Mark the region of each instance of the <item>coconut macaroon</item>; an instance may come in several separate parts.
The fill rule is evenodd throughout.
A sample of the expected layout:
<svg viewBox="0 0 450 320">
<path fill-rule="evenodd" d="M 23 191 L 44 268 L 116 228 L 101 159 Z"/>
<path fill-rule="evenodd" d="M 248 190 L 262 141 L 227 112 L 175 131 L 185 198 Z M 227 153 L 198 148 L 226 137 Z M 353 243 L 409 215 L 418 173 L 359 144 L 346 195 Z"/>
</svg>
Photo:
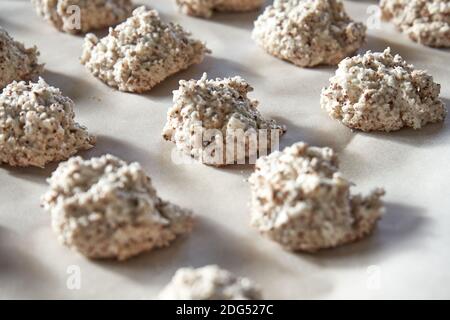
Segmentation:
<svg viewBox="0 0 450 320">
<path fill-rule="evenodd" d="M 49 191 L 43 196 L 42 205 L 51 215 L 53 229 L 62 243 L 90 258 L 109 258 L 124 260 L 141 253 L 156 248 L 168 246 L 177 236 L 190 232 L 193 222 L 191 212 L 169 203 L 160 199 L 152 185 L 151 180 L 137 162 L 129 164 L 111 155 L 106 155 L 85 161 L 80 157 L 74 157 L 61 164 L 48 180 L 50 187 Z"/>
<path fill-rule="evenodd" d="M 161 292 L 159 296 L 160 300 L 259 300 L 263 298 L 259 287 L 250 280 L 246 278 L 237 277 L 228 271 L 220 268 L 215 265 L 211 265 L 200 268 L 182 268 L 177 271 L 171 281 Z"/>
<path fill-rule="evenodd" d="M 93 75 L 97 77 L 108 85 L 117 88 L 122 91 L 135 92 L 144 92 L 149 90 L 169 76 L 202 61 L 205 55 L 210 52 L 203 43 L 190 37 L 190 33 L 184 31 L 180 25 L 162 22 L 157 11 L 148 10 L 143 6 L 134 10 L 132 17 L 116 27 L 111 29 L 106 37 L 99 39 L 93 34 L 88 34 L 85 39 L 81 61 Z"/>
<path fill-rule="evenodd" d="M 65 160 L 79 151 L 92 148 L 95 143 L 95 138 L 88 133 L 86 128 L 75 122 L 74 105 L 73 101 L 67 97 L 63 96 L 59 89 L 49 86 L 42 78 L 37 83 L 13 82 L 6 87 L 0 95 L 0 163 L 23 167 L 30 166 L 43 167 L 49 162 Z"/>
<path fill-rule="evenodd" d="M 133 7 L 131 0 L 31 0 L 38 14 L 47 21 L 54 25 L 58 30 L 65 32 L 74 34 L 81 33 L 85 33 L 92 30 L 99 29 L 111 26 L 121 22 L 130 16 Z"/>
<path fill-rule="evenodd" d="M 163 136 L 166 140 L 174 142 L 178 150 L 200 162 L 208 165 L 219 166 L 256 161 L 256 157 L 278 147 L 278 139 L 287 129 L 283 126 L 279 125 L 273 120 L 264 119 L 257 108 L 259 104 L 257 100 L 248 99 L 248 93 L 254 90 L 242 77 L 207 80 L 207 73 L 199 80 L 180 81 L 180 88 L 174 92 L 173 105 L 168 111 L 166 124 L 163 130 Z"/>
<path fill-rule="evenodd" d="M 249 179 L 251 186 L 251 224 L 267 237 L 279 243 L 288 250 L 314 252 L 322 249 L 331 248 L 358 240 L 370 234 L 375 227 L 383 212 L 384 208 L 380 199 L 385 191 L 381 189 L 377 189 L 367 196 L 353 195 L 349 192 L 352 183 L 343 178 L 338 171 L 338 159 L 333 149 L 312 147 L 304 143 L 297 143 L 279 152 L 275 152 L 266 157 L 258 158 L 255 171 Z"/>
<path fill-rule="evenodd" d="M 321 103 L 322 108 L 328 112 L 331 117 L 338 120 L 349 128 L 365 131 L 395 131 L 407 126 L 418 130 L 428 123 L 443 121 L 448 113 L 444 104 L 439 98 L 440 87 L 426 71 L 415 69 L 413 65 L 408 64 L 400 55 L 392 55 L 389 48 L 382 53 L 378 52 L 374 53 L 369 51 L 365 54 L 345 59 L 340 63 L 335 76 L 330 79 L 330 86 L 322 90 Z"/>
<path fill-rule="evenodd" d="M 26 81 L 31 80 L 39 75 L 43 70 L 43 65 L 38 63 L 38 59 L 39 53 L 36 47 L 27 48 L 21 43 L 16 41 L 0 26 L 0 92 L 7 85 L 15 80 L 17 81 L 24 80 Z"/>
<path fill-rule="evenodd" d="M 366 36 L 366 28 L 363 23 L 354 22 L 345 12 L 343 4 L 340 0 L 275 0 L 273 5 L 267 7 L 264 12 L 257 20 L 251 37 L 269 53 L 281 59 L 286 60 L 300 67 L 311 67 L 319 65 L 336 65 L 345 57 L 354 53 L 364 44 Z"/>
<path fill-rule="evenodd" d="M 263 4 L 265 0 L 175 0 L 180 9 L 183 13 L 188 15 L 202 17 L 206 18 L 210 18 L 215 11 L 220 12 L 244 12 L 256 10 L 260 8 Z"/>
<path fill-rule="evenodd" d="M 381 0 L 380 6 L 382 10 L 382 17 L 386 20 L 392 20 L 399 30 L 406 34 L 413 40 L 427 46 L 436 47 L 450 47 L 450 1 L 446 0 Z"/>
</svg>

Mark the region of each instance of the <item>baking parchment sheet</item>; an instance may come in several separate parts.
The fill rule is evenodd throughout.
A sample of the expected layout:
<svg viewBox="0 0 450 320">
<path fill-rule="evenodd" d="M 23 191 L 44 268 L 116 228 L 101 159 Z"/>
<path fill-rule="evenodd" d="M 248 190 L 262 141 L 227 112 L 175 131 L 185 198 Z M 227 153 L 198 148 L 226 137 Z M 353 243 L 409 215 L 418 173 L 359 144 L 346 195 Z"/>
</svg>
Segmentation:
<svg viewBox="0 0 450 320">
<path fill-rule="evenodd" d="M 195 19 L 178 13 L 172 0 L 134 1 L 158 9 L 165 19 L 178 22 L 208 44 L 213 52 L 204 62 L 172 77 L 146 94 L 127 94 L 109 88 L 89 74 L 79 62 L 83 38 L 59 32 L 36 16 L 29 0 L 0 0 L 0 23 L 13 37 L 29 46 L 36 44 L 41 52 L 41 61 L 46 63 L 45 79 L 75 101 L 77 120 L 98 137 L 97 147 L 81 155 L 88 157 L 111 153 L 129 161 L 139 161 L 148 172 L 162 197 L 193 210 L 199 218 L 192 234 L 175 242 L 171 247 L 149 253 L 125 262 L 99 262 L 88 260 L 58 243 L 50 227 L 50 217 L 39 206 L 41 196 L 46 190 L 46 179 L 57 165 L 51 165 L 45 169 L 0 167 L 0 298 L 87 299 L 153 299 L 179 267 L 217 264 L 238 274 L 252 278 L 262 286 L 266 299 L 309 299 L 450 298 L 450 131 L 448 123 L 430 125 L 419 131 L 407 130 L 387 134 L 354 132 L 329 118 L 319 105 L 320 92 L 334 72 L 334 67 L 302 69 L 268 55 L 251 41 L 250 32 L 258 13 L 240 14 L 217 14 L 210 20 Z M 287 125 L 288 131 L 281 141 L 282 147 L 303 140 L 313 145 L 333 147 L 339 152 L 343 174 L 356 183 L 355 192 L 366 192 L 377 186 L 385 187 L 387 212 L 374 235 L 361 242 L 316 254 L 296 254 L 284 251 L 278 245 L 263 238 L 249 226 L 249 186 L 245 180 L 251 172 L 251 166 L 242 166 L 220 169 L 195 164 L 177 165 L 171 159 L 173 145 L 162 140 L 161 133 L 171 101 L 179 80 L 200 77 L 206 71 L 210 77 L 242 76 L 255 87 L 252 97 L 260 100 L 262 113 Z M 442 86 L 442 98 L 450 105 L 450 51 L 427 48 L 414 43 L 386 22 L 377 29 L 375 1 L 346 1 L 346 8 L 353 18 L 370 24 L 368 41 L 363 50 L 383 50 L 388 46 L 419 68 L 427 69 Z M 71 275 L 80 271 L 81 286 L 70 286 Z"/>
</svg>

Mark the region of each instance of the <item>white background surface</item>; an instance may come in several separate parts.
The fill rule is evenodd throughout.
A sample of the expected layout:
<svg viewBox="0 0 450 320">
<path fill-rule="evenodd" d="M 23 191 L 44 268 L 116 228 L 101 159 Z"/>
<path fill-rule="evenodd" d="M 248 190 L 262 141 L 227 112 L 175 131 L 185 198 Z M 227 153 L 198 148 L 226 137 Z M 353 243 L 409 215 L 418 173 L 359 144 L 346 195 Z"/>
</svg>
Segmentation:
<svg viewBox="0 0 450 320">
<path fill-rule="evenodd" d="M 238 274 L 251 277 L 261 285 L 267 298 L 281 299 L 376 298 L 450 298 L 450 231 L 450 168 L 450 131 L 448 123 L 429 126 L 420 131 L 406 130 L 389 134 L 353 132 L 329 118 L 319 107 L 320 92 L 335 68 L 301 69 L 266 54 L 250 40 L 251 25 L 257 14 L 216 15 L 209 21 L 184 16 L 177 13 L 172 0 L 141 1 L 159 10 L 165 19 L 179 22 L 197 37 L 207 42 L 214 53 L 202 63 L 172 77 L 147 94 L 137 95 L 118 92 L 104 85 L 88 73 L 78 62 L 83 38 L 59 32 L 36 16 L 28 0 L 0 0 L 0 23 L 13 37 L 29 46 L 36 44 L 41 52 L 41 61 L 46 63 L 45 79 L 75 101 L 77 119 L 99 137 L 97 147 L 82 155 L 88 157 L 109 152 L 130 161 L 139 161 L 148 172 L 161 196 L 193 210 L 199 218 L 192 235 L 175 242 L 170 248 L 149 253 L 123 263 L 90 261 L 58 244 L 50 226 L 49 216 L 39 207 L 40 197 L 46 190 L 46 179 L 55 168 L 53 164 L 45 169 L 16 169 L 0 165 L 0 298 L 104 298 L 109 299 L 124 298 L 139 299 L 154 298 L 179 267 L 218 264 Z M 248 166 L 217 169 L 200 165 L 177 166 L 171 162 L 172 145 L 160 137 L 174 89 L 180 79 L 199 78 L 204 71 L 212 77 L 241 75 L 256 88 L 252 96 L 260 100 L 263 114 L 277 119 L 288 126 L 288 134 L 281 140 L 282 147 L 300 140 L 316 145 L 334 147 L 340 154 L 342 172 L 357 184 L 353 191 L 365 192 L 376 186 L 385 186 L 387 213 L 373 236 L 359 243 L 313 255 L 287 253 L 277 245 L 261 237 L 250 227 L 248 213 L 249 188 L 245 180 L 252 170 Z M 367 44 L 363 49 L 381 50 L 388 46 L 418 67 L 427 69 L 442 86 L 442 97 L 450 106 L 450 51 L 421 47 L 397 32 L 391 25 L 383 23 L 381 30 L 370 30 Z M 368 21 L 367 6 L 377 2 L 365 1 L 345 1 L 350 15 L 360 21 Z M 67 290 L 67 268 L 72 265 L 81 267 L 81 290 Z M 367 270 L 371 265 L 377 266 L 375 275 Z"/>
</svg>

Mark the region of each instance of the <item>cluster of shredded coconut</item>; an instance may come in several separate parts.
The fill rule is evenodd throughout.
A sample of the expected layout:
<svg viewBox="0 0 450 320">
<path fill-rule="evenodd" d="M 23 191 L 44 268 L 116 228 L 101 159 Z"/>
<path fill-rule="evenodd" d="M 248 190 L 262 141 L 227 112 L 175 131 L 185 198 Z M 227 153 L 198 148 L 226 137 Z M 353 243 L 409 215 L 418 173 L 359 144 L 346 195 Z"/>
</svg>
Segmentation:
<svg viewBox="0 0 450 320">
<path fill-rule="evenodd" d="M 300 67 L 310 67 L 318 65 L 336 65 L 345 57 L 356 52 L 365 42 L 366 28 L 362 23 L 354 22 L 345 12 L 343 4 L 340 0 L 275 0 L 256 21 L 252 37 L 255 41 L 269 53 L 277 57 L 291 62 Z"/>
<path fill-rule="evenodd" d="M 190 231 L 193 223 L 190 211 L 184 210 L 177 206 L 161 200 L 152 185 L 150 179 L 138 163 L 129 164 L 111 155 L 105 155 L 101 157 L 84 160 L 79 157 L 74 157 L 59 166 L 48 181 L 51 189 L 44 195 L 42 203 L 45 209 L 51 213 L 52 226 L 62 243 L 90 258 L 114 258 L 120 260 L 124 260 L 143 252 L 155 248 L 167 246 L 178 236 Z"/>
<path fill-rule="evenodd" d="M 208 266 L 196 269 L 190 268 L 183 268 L 178 270 L 171 281 L 159 295 L 160 299 L 165 300 L 259 300 L 263 298 L 260 289 L 250 279 L 237 277 L 228 271 L 213 265 Z"/>
<path fill-rule="evenodd" d="M 255 171 L 250 178 L 252 196 L 251 201 L 251 224 L 259 230 L 262 234 L 279 243 L 288 250 L 313 252 L 321 249 L 330 248 L 355 241 L 371 233 L 384 210 L 380 197 L 385 193 L 382 189 L 377 189 L 368 196 L 354 195 L 350 193 L 351 183 L 343 178 L 338 171 L 338 158 L 332 149 L 326 148 L 311 147 L 304 143 L 297 143 L 281 152 L 275 152 L 266 157 L 258 159 Z"/>
<path fill-rule="evenodd" d="M 75 34 L 78 33 L 84 33 L 93 30 L 111 26 L 121 22 L 127 18 L 131 13 L 133 7 L 131 0 L 32 0 L 38 14 L 46 20 L 53 24 L 56 28 L 62 31 Z"/>
<path fill-rule="evenodd" d="M 392 20 L 395 25 L 403 32 L 408 35 L 411 39 L 424 45 L 435 47 L 450 47 L 450 0 L 382 0 L 380 4 L 382 11 L 384 20 Z"/>
<path fill-rule="evenodd" d="M 38 63 L 38 59 L 39 53 L 36 47 L 26 49 L 22 43 L 16 41 L 0 26 L 0 92 L 7 85 L 14 81 L 25 80 L 31 80 L 42 72 L 44 66 Z"/>
<path fill-rule="evenodd" d="M 180 9 L 183 13 L 189 15 L 202 17 L 207 18 L 211 17 L 214 11 L 223 12 L 243 12 L 255 10 L 261 7 L 265 0 L 175 0 Z"/>
<path fill-rule="evenodd" d="M 115 87 L 122 91 L 137 92 L 143 92 L 149 90 L 169 76 L 194 64 L 200 63 L 209 51 L 202 42 L 192 39 L 188 33 L 179 25 L 171 23 L 167 24 L 162 22 L 157 11 L 153 10 L 147 10 L 143 6 L 134 10 L 132 16 L 114 29 L 110 28 L 109 35 L 99 40 L 93 33 L 86 36 L 81 61 L 92 74 L 110 86 Z"/>
<path fill-rule="evenodd" d="M 419 129 L 428 123 L 443 121 L 448 113 L 444 104 L 439 98 L 440 87 L 426 71 L 417 70 L 398 55 L 392 55 L 389 48 L 381 53 L 373 53 L 369 51 L 365 54 L 346 59 L 341 62 L 335 76 L 330 79 L 330 86 L 322 91 L 321 106 L 334 118 L 351 128 L 366 131 L 380 130 L 388 132 L 401 129 L 403 127 L 411 127 L 415 129 Z"/>
<path fill-rule="evenodd" d="M 50 86 L 41 79 L 36 83 L 14 82 L 7 86 L 0 95 L 0 162 L 6 163 L 12 166 L 31 166 L 44 167 L 48 162 L 65 160 L 80 150 L 86 150 L 92 148 L 95 142 L 95 138 L 87 133 L 87 129 L 74 121 L 74 102 L 61 94 L 59 89 Z"/>
<path fill-rule="evenodd" d="M 166 140 L 174 142 L 179 150 L 199 161 L 208 165 L 221 166 L 255 158 L 262 152 L 271 150 L 278 142 L 279 137 L 286 131 L 285 127 L 277 124 L 272 120 L 265 120 L 257 109 L 258 101 L 249 99 L 246 95 L 254 89 L 245 80 L 240 77 L 210 80 L 205 73 L 200 80 L 180 81 L 180 88 L 174 92 L 174 105 L 168 110 L 167 122 L 163 131 L 163 136 Z"/>
</svg>

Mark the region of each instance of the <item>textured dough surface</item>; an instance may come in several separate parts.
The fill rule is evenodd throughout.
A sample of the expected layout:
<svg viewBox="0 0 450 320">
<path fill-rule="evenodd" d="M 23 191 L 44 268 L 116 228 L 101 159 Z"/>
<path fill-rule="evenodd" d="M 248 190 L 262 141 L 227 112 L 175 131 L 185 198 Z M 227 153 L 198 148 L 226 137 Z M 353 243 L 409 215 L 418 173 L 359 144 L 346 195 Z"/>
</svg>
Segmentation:
<svg viewBox="0 0 450 320">
<path fill-rule="evenodd" d="M 381 0 L 380 4 L 382 11 L 382 15 L 385 20 L 392 20 L 399 30 L 406 34 L 413 40 L 427 46 L 436 47 L 450 47 L 450 0 Z"/>
<path fill-rule="evenodd" d="M 345 57 L 354 53 L 364 44 L 366 36 L 366 28 L 362 23 L 354 22 L 345 12 L 343 4 L 340 0 L 275 0 L 273 5 L 267 7 L 264 12 L 257 20 L 251 37 L 269 53 L 281 59 L 289 61 L 300 67 L 312 67 L 318 65 L 336 65 Z"/>
<path fill-rule="evenodd" d="M 50 187 L 49 191 L 43 196 L 42 204 L 45 209 L 51 213 L 53 229 L 62 243 L 90 258 L 112 258 L 120 260 L 124 260 L 141 253 L 156 248 L 168 246 L 177 236 L 190 232 L 193 223 L 191 212 L 162 200 L 158 197 L 150 179 L 138 163 L 129 164 L 111 155 L 105 155 L 98 158 L 84 160 L 80 157 L 74 157 L 61 164 L 48 180 Z"/>
<path fill-rule="evenodd" d="M 62 95 L 60 90 L 49 85 L 41 78 L 37 83 L 15 82 L 8 85 L 0 95 L 0 162 L 6 163 L 12 166 L 32 166 L 43 167 L 49 162 L 65 160 L 79 151 L 92 148 L 95 143 L 95 138 L 88 133 L 86 128 L 75 122 L 74 105 L 72 100 Z"/>
<path fill-rule="evenodd" d="M 144 92 L 149 90 L 169 76 L 187 68 L 191 65 L 201 63 L 205 55 L 210 52 L 203 43 L 190 37 L 190 33 L 184 31 L 180 25 L 171 23 L 166 24 L 161 20 L 157 10 L 146 10 L 143 6 L 133 10 L 133 15 L 124 22 L 113 29 L 111 29 L 106 37 L 99 39 L 93 34 L 86 35 L 81 61 L 92 74 L 110 86 L 117 88 L 122 91 L 135 92 Z"/>
<path fill-rule="evenodd" d="M 54 25 L 58 30 L 73 34 L 80 33 L 85 33 L 89 31 L 112 26 L 125 20 L 131 13 L 133 7 L 131 0 L 31 0 L 38 14 L 46 20 Z M 79 12 L 79 21 L 76 21 L 77 15 Z M 79 11 L 74 10 L 77 7 Z"/>
<path fill-rule="evenodd" d="M 0 27 L 0 92 L 7 85 L 14 81 L 18 81 L 22 80 L 26 81 L 31 80 L 39 75 L 43 70 L 43 65 L 38 63 L 38 59 L 39 53 L 36 47 L 31 48 L 27 48 L 21 43 L 16 41 L 8 34 L 6 30 Z"/>
<path fill-rule="evenodd" d="M 240 77 L 210 80 L 205 73 L 200 80 L 180 81 L 180 88 L 174 92 L 173 105 L 168 111 L 166 124 L 163 130 L 163 136 L 166 140 L 174 142 L 178 150 L 205 164 L 219 166 L 248 160 L 256 157 L 258 153 L 270 150 L 273 145 L 286 130 L 284 126 L 279 125 L 273 120 L 264 119 L 257 108 L 259 103 L 255 100 L 249 99 L 247 94 L 254 90 L 245 80 Z M 262 142 L 255 147 L 251 143 L 251 139 L 233 139 L 241 134 L 260 138 L 261 131 L 266 133 L 266 143 Z M 233 147 L 228 146 L 230 141 L 235 141 Z M 261 146 L 264 146 L 266 150 L 262 150 Z"/>
<path fill-rule="evenodd" d="M 223 12 L 243 12 L 255 10 L 259 8 L 264 4 L 264 0 L 176 0 L 176 2 L 182 12 L 187 15 L 196 16 L 207 18 L 211 17 L 214 11 Z"/>
<path fill-rule="evenodd" d="M 380 198 L 385 192 L 379 188 L 367 196 L 353 195 L 349 192 L 352 183 L 343 178 L 338 171 L 338 158 L 332 149 L 326 148 L 311 147 L 304 143 L 297 143 L 279 152 L 275 152 L 266 157 L 258 158 L 255 171 L 251 176 L 249 180 L 251 187 L 251 223 L 260 233 L 290 250 L 313 252 L 322 249 L 331 248 L 358 240 L 370 234 L 375 227 L 383 212 L 384 208 Z"/>
<path fill-rule="evenodd" d="M 182 268 L 177 271 L 171 281 L 159 295 L 160 299 L 165 300 L 259 300 L 263 298 L 260 290 L 250 279 L 238 277 L 228 271 L 213 265 L 200 268 Z"/>
<path fill-rule="evenodd" d="M 322 91 L 321 102 L 322 108 L 328 112 L 331 117 L 338 120 L 348 127 L 364 131 L 371 131 L 378 130 L 388 132 L 398 130 L 404 127 L 419 129 L 428 123 L 442 122 L 446 117 L 447 111 L 443 101 L 439 99 L 440 87 L 426 71 L 415 69 L 413 65 L 408 64 L 400 55 L 392 55 L 389 48 L 382 52 L 370 52 L 344 60 L 340 63 L 335 75 L 330 80 L 330 85 Z"/>
</svg>

